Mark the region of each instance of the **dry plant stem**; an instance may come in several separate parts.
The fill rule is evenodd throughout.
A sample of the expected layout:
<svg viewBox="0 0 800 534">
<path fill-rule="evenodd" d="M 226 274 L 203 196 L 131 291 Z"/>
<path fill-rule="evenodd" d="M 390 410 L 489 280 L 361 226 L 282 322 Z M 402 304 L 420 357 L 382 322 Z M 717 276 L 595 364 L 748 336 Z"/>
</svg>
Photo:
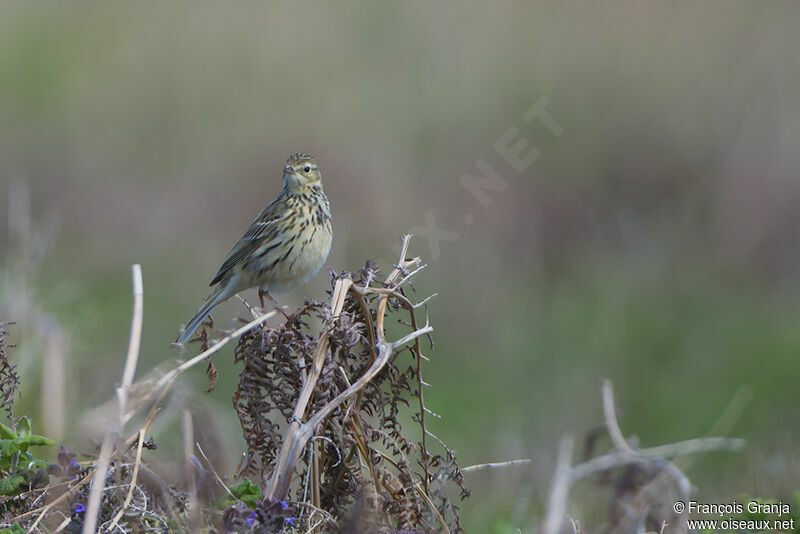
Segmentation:
<svg viewBox="0 0 800 534">
<path fill-rule="evenodd" d="M 602 392 L 604 412 L 604 416 L 608 432 L 613 443 L 619 451 L 629 453 L 634 453 L 634 451 L 625 439 L 620 429 L 616 415 L 616 409 L 613 394 L 613 387 L 610 379 L 604 379 L 602 387 Z"/>
<path fill-rule="evenodd" d="M 197 495 L 197 490 L 194 465 L 192 459 L 194 447 L 194 434 L 191 414 L 188 410 L 184 410 L 182 416 L 182 424 L 184 451 L 184 466 L 189 496 L 189 531 L 193 533 L 198 531 L 201 519 L 199 502 Z"/>
<path fill-rule="evenodd" d="M 527 464 L 532 463 L 533 459 L 519 459 L 515 460 L 511 460 L 502 462 L 495 462 L 479 464 L 474 465 L 461 468 L 461 472 L 467 472 L 476 471 L 484 469 L 507 467 L 515 465 Z"/>
<path fill-rule="evenodd" d="M 112 449 L 123 427 L 127 400 L 127 392 L 133 381 L 139 353 L 142 327 L 143 301 L 143 291 L 141 265 L 135 264 L 132 267 L 134 305 L 128 351 L 121 384 L 117 391 L 119 406 L 119 416 L 117 428 L 109 431 L 104 438 L 101 449 L 96 470 L 97 474 L 92 483 L 82 530 L 83 534 L 93 534 L 96 529 L 105 482 L 105 478 L 111 459 Z"/>
<path fill-rule="evenodd" d="M 372 479 L 377 492 L 379 481 L 371 458 L 366 449 L 366 440 L 361 420 L 358 416 L 364 390 L 360 390 L 354 402 L 350 405 L 356 415 L 351 421 L 354 430 L 354 434 L 358 437 L 359 444 L 359 451 L 364 461 L 369 467 Z M 369 366 L 373 364 L 377 357 L 375 349 L 376 342 L 375 333 L 375 327 L 373 323 L 370 309 L 363 292 L 360 288 L 353 286 L 351 291 L 360 307 L 367 326 L 366 330 L 367 334 L 370 351 L 370 355 Z M 348 387 L 352 385 L 342 369 Z M 340 477 L 344 474 L 344 470 L 340 473 Z"/>
<path fill-rule="evenodd" d="M 210 356 L 218 351 L 225 345 L 233 339 L 237 338 L 255 326 L 264 322 L 276 314 L 277 310 L 273 310 L 263 314 L 219 340 L 212 346 L 208 349 L 180 365 L 159 379 L 156 386 L 155 390 L 159 389 L 176 378 L 182 373 L 195 365 L 202 362 Z"/>
<path fill-rule="evenodd" d="M 445 532 L 446 534 L 450 534 L 451 532 L 445 520 L 434 504 L 431 500 L 426 491 L 421 488 L 418 483 L 414 483 L 414 487 L 421 495 L 436 516 L 443 528 L 442 532 Z"/>
<path fill-rule="evenodd" d="M 368 450 L 366 435 L 360 420 L 359 418 L 351 418 L 347 423 L 356 440 L 356 447 L 365 464 L 368 466 L 376 492 L 380 486 L 380 483 L 373 463 Z"/>
<path fill-rule="evenodd" d="M 114 435 L 113 431 L 106 434 L 102 444 L 95 473 L 96 473 L 91 485 L 88 503 L 86 510 L 84 524 L 82 530 L 82 534 L 95 534 L 96 528 L 102 498 L 102 494 L 105 486 L 105 479 L 110 462 L 113 448 Z"/>
<path fill-rule="evenodd" d="M 128 391 L 133 381 L 138 360 L 141 338 L 143 318 L 143 293 L 142 272 L 140 264 L 134 264 L 132 267 L 133 283 L 133 291 L 134 305 L 128 350 L 121 386 L 117 389 L 117 393 L 120 405 L 119 410 L 120 416 L 123 417 L 126 411 L 127 397 Z M 124 425 L 124 421 L 120 420 L 120 428 Z"/>
<path fill-rule="evenodd" d="M 330 330 L 330 326 L 326 326 L 319 339 L 313 359 L 312 368 L 305 381 L 293 413 L 292 424 L 299 424 L 299 420 L 305 415 L 306 410 L 326 357 L 329 344 L 328 334 Z M 348 289 L 352 286 L 352 281 L 348 279 L 341 279 L 336 282 L 332 297 L 332 320 L 336 320 L 343 307 Z"/>
<path fill-rule="evenodd" d="M 57 533 L 62 531 L 71 523 L 72 519 L 72 517 L 68 516 L 66 517 L 65 517 L 61 524 L 54 530 L 54 534 L 58 534 Z"/>
<path fill-rule="evenodd" d="M 427 498 L 429 473 L 428 470 L 428 457 L 426 441 L 427 431 L 425 421 L 425 411 L 422 372 L 422 360 L 423 356 L 421 350 L 419 338 L 415 339 L 416 363 L 416 367 L 418 383 L 418 402 L 419 400 L 421 435 L 421 449 L 420 453 L 424 471 L 423 488 Z M 410 311 L 411 320 L 413 329 L 417 330 L 416 318 L 414 312 Z"/>
<path fill-rule="evenodd" d="M 318 508 L 321 506 L 320 487 L 320 462 L 319 455 L 320 453 L 318 445 L 315 441 L 312 441 L 311 448 L 312 446 L 312 464 L 310 467 L 312 470 L 312 505 Z"/>
<path fill-rule="evenodd" d="M 306 377 L 295 407 L 292 418 L 280 451 L 277 457 L 275 467 L 266 492 L 267 497 L 274 500 L 283 500 L 288 490 L 292 474 L 306 443 L 315 429 L 307 424 L 301 425 L 299 418 L 303 416 L 320 373 L 326 356 L 329 343 L 328 334 L 330 328 L 326 327 L 320 336 L 314 356 L 311 371 Z M 347 291 L 352 283 L 350 279 L 341 279 L 336 282 L 332 296 L 331 312 L 334 319 L 341 313 Z"/>
<path fill-rule="evenodd" d="M 117 526 L 119 521 L 132 500 L 133 493 L 137 483 L 139 468 L 140 470 L 144 439 L 147 427 L 142 427 L 139 432 L 139 437 L 134 468 L 131 478 L 130 486 L 123 505 L 113 519 L 110 527 L 112 530 Z"/>
<path fill-rule="evenodd" d="M 421 461 L 424 472 L 423 479 L 423 487 L 427 496 L 429 475 L 428 470 L 426 437 L 428 433 L 426 429 L 423 385 L 421 363 L 422 359 L 428 359 L 422 354 L 418 337 L 415 341 L 415 353 L 417 357 L 416 373 L 418 382 L 418 398 L 420 410 L 421 442 Z M 380 293 L 384 296 L 379 303 L 378 314 L 380 323 L 379 328 L 380 336 L 383 337 L 383 328 L 382 319 L 385 312 L 385 307 L 389 296 L 397 298 L 408 311 L 411 319 L 411 326 L 414 331 L 418 330 L 415 313 L 416 307 L 404 296 L 393 290 L 389 291 L 385 288 L 374 291 Z M 409 241 L 411 236 L 407 234 L 404 238 L 399 263 L 402 267 L 396 268 L 387 279 L 385 285 L 390 285 L 394 283 L 394 279 L 397 275 L 405 273 L 407 268 L 412 265 L 419 267 L 405 276 L 397 285 L 398 287 L 407 281 L 415 274 L 423 269 L 425 265 L 420 265 L 421 259 L 417 257 L 409 261 L 404 260 Z M 385 305 L 381 311 L 381 304 Z"/>
<path fill-rule="evenodd" d="M 725 450 L 736 451 L 742 449 L 746 443 L 744 439 L 715 437 L 717 438 L 700 438 L 644 449 L 637 450 L 632 453 L 621 451 L 614 451 L 571 467 L 570 478 L 573 482 L 602 471 L 642 461 L 664 460 L 668 458 L 675 458 L 698 453 Z"/>
<path fill-rule="evenodd" d="M 574 445 L 574 440 L 570 437 L 563 437 L 560 443 L 556 466 L 551 487 L 547 510 L 543 530 L 544 534 L 557 534 L 559 531 L 566 513 L 566 506 L 569 489 L 570 481 L 569 482 L 571 461 Z"/>
<path fill-rule="evenodd" d="M 222 480 L 215 468 L 203 450 L 199 442 L 196 442 L 195 445 L 203 458 L 208 465 L 210 470 L 219 484 L 226 492 L 230 497 L 235 497 L 226 484 Z"/>
</svg>

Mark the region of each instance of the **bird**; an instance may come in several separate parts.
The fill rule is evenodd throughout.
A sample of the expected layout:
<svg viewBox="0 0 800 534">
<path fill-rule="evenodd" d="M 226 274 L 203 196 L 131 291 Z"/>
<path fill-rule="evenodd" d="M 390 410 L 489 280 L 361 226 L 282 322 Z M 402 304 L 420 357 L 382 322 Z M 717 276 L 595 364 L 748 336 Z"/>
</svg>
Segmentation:
<svg viewBox="0 0 800 534">
<path fill-rule="evenodd" d="M 272 300 L 270 293 L 288 292 L 306 283 L 317 274 L 327 259 L 332 244 L 332 220 L 329 202 L 323 190 L 321 171 L 314 156 L 306 153 L 295 153 L 288 158 L 283 169 L 283 188 L 276 198 L 261 211 L 241 238 L 230 251 L 210 283 L 213 289 L 197 313 L 188 322 L 175 343 L 181 347 L 220 303 L 241 291 L 258 286 L 262 307 L 264 294 Z"/>
</svg>

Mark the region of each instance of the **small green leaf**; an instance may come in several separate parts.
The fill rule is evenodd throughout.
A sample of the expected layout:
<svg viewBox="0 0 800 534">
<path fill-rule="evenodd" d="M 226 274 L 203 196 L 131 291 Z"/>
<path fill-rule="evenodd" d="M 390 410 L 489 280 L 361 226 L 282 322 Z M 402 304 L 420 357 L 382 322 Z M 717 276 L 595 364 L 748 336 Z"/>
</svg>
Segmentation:
<svg viewBox="0 0 800 534">
<path fill-rule="evenodd" d="M 12 495 L 16 494 L 19 487 L 24 481 L 24 477 L 21 475 L 14 475 L 12 476 L 3 477 L 0 481 L 0 494 L 5 495 Z"/>
<path fill-rule="evenodd" d="M 17 423 L 16 428 L 17 433 L 20 437 L 28 435 L 31 433 L 31 420 L 26 416 L 22 416 Z"/>
<path fill-rule="evenodd" d="M 9 427 L 4 424 L 0 423 L 0 439 L 15 439 L 19 436 Z"/>
<path fill-rule="evenodd" d="M 55 442 L 52 440 L 43 436 L 30 434 L 20 438 L 20 442 L 28 445 L 37 446 L 47 446 L 54 445 Z"/>
<path fill-rule="evenodd" d="M 18 439 L 2 439 L 0 442 L 0 458 L 9 458 L 15 454 L 19 449 L 19 444 Z"/>
<path fill-rule="evenodd" d="M 248 479 L 244 479 L 242 482 L 230 488 L 232 494 L 237 498 L 252 508 L 256 508 L 257 502 L 263 499 L 263 496 L 260 487 L 254 484 Z"/>
<path fill-rule="evenodd" d="M 13 527 L 0 529 L 0 534 L 25 534 L 25 530 L 20 526 L 17 523 L 12 526 Z"/>
</svg>

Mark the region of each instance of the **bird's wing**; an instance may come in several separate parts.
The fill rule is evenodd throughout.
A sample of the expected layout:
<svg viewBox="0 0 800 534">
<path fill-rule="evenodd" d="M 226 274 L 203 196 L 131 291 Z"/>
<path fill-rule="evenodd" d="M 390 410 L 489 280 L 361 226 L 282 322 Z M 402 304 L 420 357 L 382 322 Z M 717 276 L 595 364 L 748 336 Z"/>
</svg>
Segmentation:
<svg viewBox="0 0 800 534">
<path fill-rule="evenodd" d="M 283 204 L 279 196 L 261 212 L 248 229 L 243 236 L 229 252 L 222 265 L 209 285 L 212 286 L 220 282 L 233 267 L 248 257 L 265 243 L 273 240 L 279 236 L 280 222 L 284 215 L 279 209 Z"/>
</svg>

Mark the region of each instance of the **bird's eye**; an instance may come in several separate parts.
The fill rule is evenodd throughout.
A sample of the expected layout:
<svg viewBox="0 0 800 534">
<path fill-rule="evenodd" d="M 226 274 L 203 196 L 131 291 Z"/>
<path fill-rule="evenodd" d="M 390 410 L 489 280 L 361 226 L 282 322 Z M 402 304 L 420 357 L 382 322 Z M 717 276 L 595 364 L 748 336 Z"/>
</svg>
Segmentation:
<svg viewBox="0 0 800 534">
<path fill-rule="evenodd" d="M 306 173 L 310 172 L 311 169 L 309 165 L 305 166 L 304 170 Z"/>
</svg>

